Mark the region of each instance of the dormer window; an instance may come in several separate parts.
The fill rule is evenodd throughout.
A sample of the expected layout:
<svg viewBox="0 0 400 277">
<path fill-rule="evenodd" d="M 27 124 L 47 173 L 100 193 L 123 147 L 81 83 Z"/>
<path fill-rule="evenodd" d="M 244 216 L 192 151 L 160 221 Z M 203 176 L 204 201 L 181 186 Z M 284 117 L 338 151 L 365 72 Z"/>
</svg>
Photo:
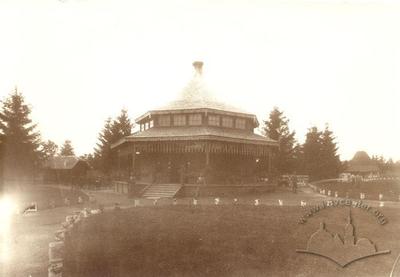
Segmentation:
<svg viewBox="0 0 400 277">
<path fill-rule="evenodd" d="M 170 116 L 168 115 L 160 115 L 158 121 L 158 125 L 163 127 L 168 126 L 170 126 Z"/>
<path fill-rule="evenodd" d="M 239 118 L 237 118 L 235 122 L 235 127 L 238 129 L 245 129 L 245 119 Z"/>
<path fill-rule="evenodd" d="M 231 117 L 227 117 L 226 116 L 222 117 L 222 127 L 232 128 L 233 126 L 233 119 Z"/>
<path fill-rule="evenodd" d="M 190 122 L 188 122 L 190 126 L 198 126 L 202 124 L 202 118 L 201 114 L 190 114 L 188 120 Z"/>
<path fill-rule="evenodd" d="M 208 125 L 213 126 L 220 126 L 220 117 L 217 115 L 209 115 L 208 118 Z"/>
<path fill-rule="evenodd" d="M 185 126 L 186 124 L 186 116 L 184 115 L 174 115 L 173 120 L 174 127 L 175 126 Z"/>
</svg>

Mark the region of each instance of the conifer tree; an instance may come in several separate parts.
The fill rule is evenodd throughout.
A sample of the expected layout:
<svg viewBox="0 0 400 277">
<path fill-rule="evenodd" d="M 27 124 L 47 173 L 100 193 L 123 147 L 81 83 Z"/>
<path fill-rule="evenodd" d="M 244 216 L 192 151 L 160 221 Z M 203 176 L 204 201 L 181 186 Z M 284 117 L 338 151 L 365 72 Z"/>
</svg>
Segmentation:
<svg viewBox="0 0 400 277">
<path fill-rule="evenodd" d="M 333 178 L 337 178 L 342 168 L 341 162 L 338 153 L 337 155 L 338 148 L 332 131 L 330 131 L 327 125 L 325 129 L 321 136 L 320 140 L 321 146 L 321 178 L 326 179 Z"/>
<path fill-rule="evenodd" d="M 40 153 L 39 149 L 40 141 L 40 133 L 36 131 L 37 125 L 33 123 L 30 117 L 31 113 L 31 108 L 25 102 L 23 95 L 15 89 L 5 100 L 1 102 L 2 106 L 0 112 L 0 145 L 1 169 L 3 178 L 10 179 L 15 179 L 28 178 L 32 177 L 35 171 L 40 165 Z"/>
<path fill-rule="evenodd" d="M 111 149 L 111 145 L 124 137 L 132 134 L 133 124 L 129 118 L 127 110 L 123 109 L 118 117 L 114 121 L 110 118 L 107 119 L 103 128 L 99 135 L 97 146 L 95 149 L 93 164 L 94 164 L 95 168 L 101 169 L 104 173 L 108 174 L 111 170 L 112 164 L 115 158 Z"/>
<path fill-rule="evenodd" d="M 58 152 L 58 145 L 54 142 L 50 140 L 48 140 L 46 141 L 41 143 L 41 151 L 43 159 L 43 160 L 47 160 L 50 158 L 55 156 Z"/>
<path fill-rule="evenodd" d="M 74 150 L 72 144 L 73 143 L 69 140 L 65 140 L 65 141 L 60 150 L 60 155 L 63 156 L 73 156 L 75 155 Z"/>
<path fill-rule="evenodd" d="M 330 131 L 328 125 L 323 132 L 318 130 L 318 128 L 314 126 L 309 129 L 306 135 L 306 140 L 302 148 L 302 157 L 301 162 L 304 167 L 304 173 L 310 176 L 310 180 L 316 180 L 333 178 L 337 178 L 339 173 L 343 170 L 343 166 L 337 153 L 338 148 L 332 131 Z"/>
<path fill-rule="evenodd" d="M 263 121 L 265 125 L 264 129 L 264 133 L 270 138 L 279 142 L 279 148 L 274 154 L 272 161 L 272 165 L 275 170 L 275 174 L 293 173 L 295 170 L 295 145 L 296 141 L 294 137 L 296 132 L 291 132 L 289 128 L 289 120 L 284 115 L 282 111 L 281 111 L 276 107 L 270 112 L 268 120 Z"/>
<path fill-rule="evenodd" d="M 321 165 L 322 159 L 321 154 L 322 150 L 321 143 L 321 132 L 314 126 L 309 129 L 306 135 L 306 139 L 303 145 L 303 156 L 304 170 L 307 175 L 309 175 L 311 181 L 321 179 Z"/>
</svg>

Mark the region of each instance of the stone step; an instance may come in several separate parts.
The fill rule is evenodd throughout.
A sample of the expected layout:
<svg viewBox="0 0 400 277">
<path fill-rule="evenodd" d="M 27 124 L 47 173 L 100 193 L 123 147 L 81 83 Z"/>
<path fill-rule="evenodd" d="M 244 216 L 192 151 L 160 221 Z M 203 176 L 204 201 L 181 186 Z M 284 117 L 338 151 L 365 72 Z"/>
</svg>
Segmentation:
<svg viewBox="0 0 400 277">
<path fill-rule="evenodd" d="M 181 187 L 181 185 L 171 184 L 159 184 L 155 185 L 151 185 L 146 189 L 142 195 L 144 198 L 153 199 L 166 198 L 170 198 L 174 197 Z"/>
</svg>

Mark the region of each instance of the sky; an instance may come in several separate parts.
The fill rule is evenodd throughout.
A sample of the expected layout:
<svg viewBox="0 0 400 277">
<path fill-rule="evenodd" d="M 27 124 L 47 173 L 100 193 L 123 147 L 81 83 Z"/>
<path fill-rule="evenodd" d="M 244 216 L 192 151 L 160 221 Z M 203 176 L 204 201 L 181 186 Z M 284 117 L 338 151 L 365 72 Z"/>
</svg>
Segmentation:
<svg viewBox="0 0 400 277">
<path fill-rule="evenodd" d="M 145 112 L 163 105 L 175 98 L 193 76 L 192 61 L 199 60 L 204 62 L 203 74 L 208 86 L 218 98 L 257 115 L 261 123 L 275 106 L 279 107 L 289 119 L 290 128 L 296 131 L 296 139 L 302 144 L 308 128 L 314 125 L 322 129 L 328 124 L 336 137 L 342 159 L 351 159 L 356 151 L 364 150 L 371 154 L 400 160 L 400 1 L 342 1 L 316 0 L 312 1 L 220 0 L 207 1 L 203 0 L 133 1 L 103 0 L 0 0 L 0 99 L 4 98 L 17 87 L 32 108 L 32 117 L 43 137 L 61 144 L 67 139 L 71 140 L 77 154 L 91 153 L 107 117 L 116 117 L 122 108 L 126 108 L 133 119 Z"/>
</svg>

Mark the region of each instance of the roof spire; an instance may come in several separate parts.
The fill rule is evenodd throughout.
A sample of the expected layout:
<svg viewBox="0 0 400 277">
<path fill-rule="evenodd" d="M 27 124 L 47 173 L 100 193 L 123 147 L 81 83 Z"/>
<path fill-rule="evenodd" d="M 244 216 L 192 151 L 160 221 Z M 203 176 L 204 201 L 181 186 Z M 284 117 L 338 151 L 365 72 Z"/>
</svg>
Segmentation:
<svg viewBox="0 0 400 277">
<path fill-rule="evenodd" d="M 196 75 L 197 75 L 201 76 L 202 75 L 202 71 L 203 63 L 202 61 L 194 61 L 193 63 L 194 69 L 195 67 Z"/>
</svg>

